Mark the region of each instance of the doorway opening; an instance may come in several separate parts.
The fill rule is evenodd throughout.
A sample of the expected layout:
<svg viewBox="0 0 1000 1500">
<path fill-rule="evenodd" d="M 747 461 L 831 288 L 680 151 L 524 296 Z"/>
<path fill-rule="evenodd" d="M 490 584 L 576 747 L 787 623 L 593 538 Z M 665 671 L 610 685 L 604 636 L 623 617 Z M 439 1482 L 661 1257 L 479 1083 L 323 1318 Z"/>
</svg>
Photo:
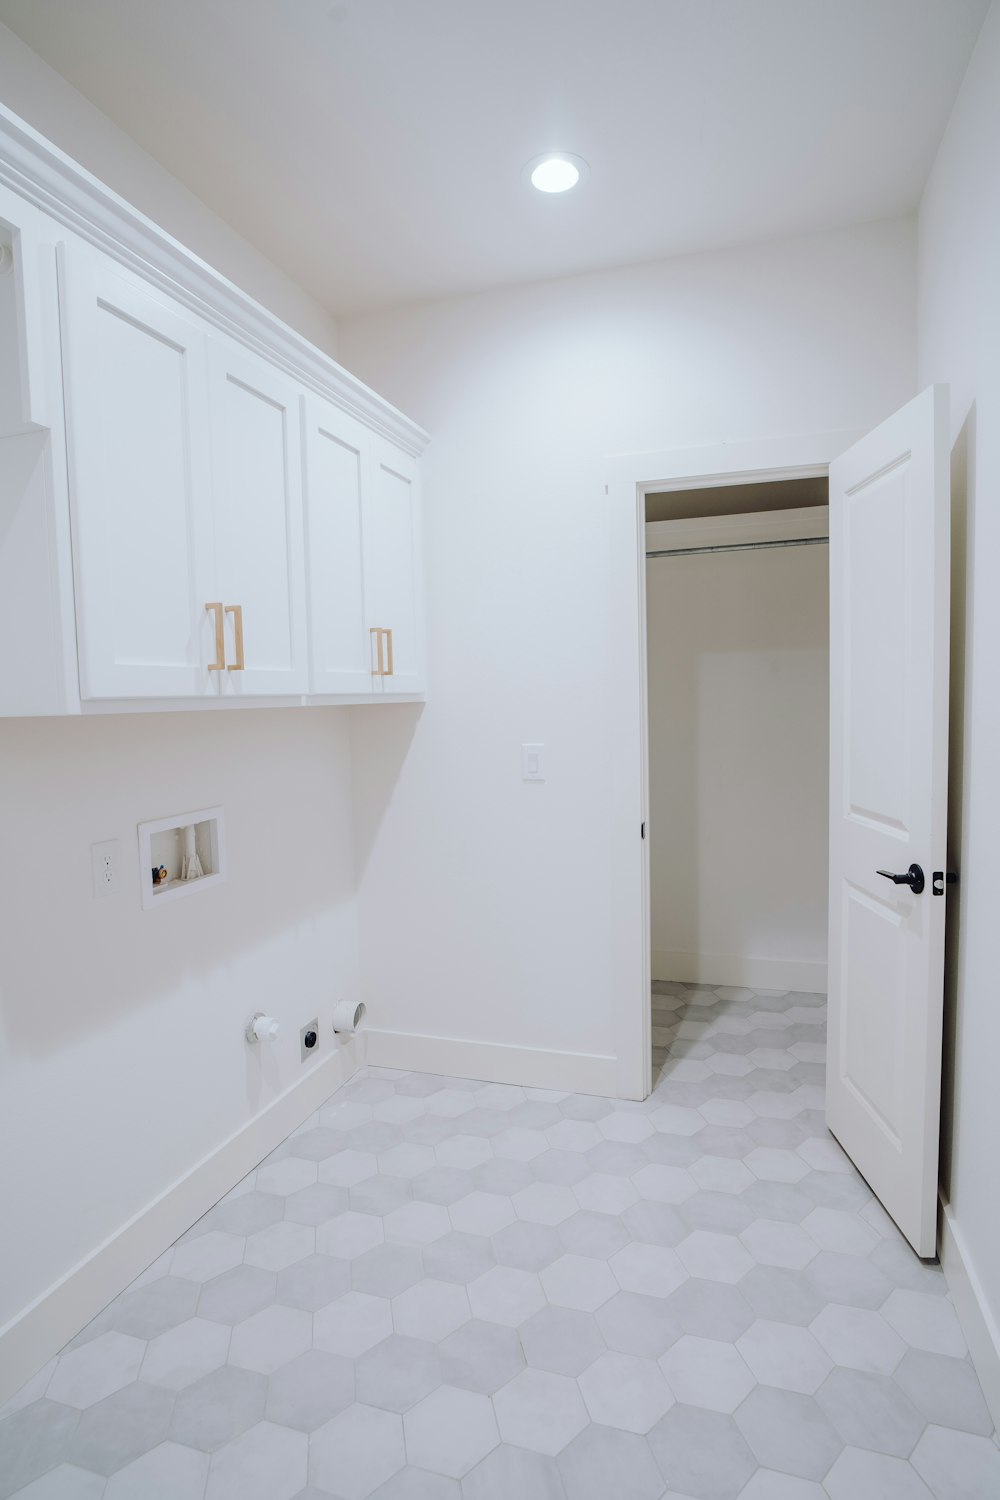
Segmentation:
<svg viewBox="0 0 1000 1500">
<path fill-rule="evenodd" d="M 666 1076 L 698 1074 L 706 1056 L 736 1073 L 746 1052 L 746 1001 L 758 994 L 769 1003 L 753 1009 L 776 1021 L 786 1005 L 819 1008 L 826 991 L 828 846 L 828 477 L 823 473 L 646 491 L 644 507 L 648 756 L 648 811 L 652 1085 Z M 775 1046 L 752 1049 L 778 1070 L 797 1063 L 774 1036 Z M 717 1026 L 728 1008 L 735 1024 L 719 1057 Z"/>
</svg>

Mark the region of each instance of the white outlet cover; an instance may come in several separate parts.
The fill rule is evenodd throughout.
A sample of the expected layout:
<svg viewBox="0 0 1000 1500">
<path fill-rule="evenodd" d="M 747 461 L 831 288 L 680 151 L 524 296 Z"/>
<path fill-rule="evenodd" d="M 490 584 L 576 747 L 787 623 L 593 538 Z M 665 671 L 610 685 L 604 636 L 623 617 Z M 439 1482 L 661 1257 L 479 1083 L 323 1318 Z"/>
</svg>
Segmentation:
<svg viewBox="0 0 1000 1500">
<path fill-rule="evenodd" d="M 521 747 L 522 755 L 522 780 L 540 782 L 545 780 L 544 764 L 544 744 L 538 743 L 522 743 Z"/>
<path fill-rule="evenodd" d="M 91 857 L 93 892 L 95 899 L 116 895 L 118 888 L 119 843 L 116 839 L 91 844 Z"/>
</svg>

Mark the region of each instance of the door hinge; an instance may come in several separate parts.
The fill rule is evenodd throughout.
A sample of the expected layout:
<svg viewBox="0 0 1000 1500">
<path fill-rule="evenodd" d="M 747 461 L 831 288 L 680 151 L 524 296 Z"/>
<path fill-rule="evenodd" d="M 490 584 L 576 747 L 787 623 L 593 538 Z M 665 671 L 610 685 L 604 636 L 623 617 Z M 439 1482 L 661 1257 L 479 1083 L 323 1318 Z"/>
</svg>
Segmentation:
<svg viewBox="0 0 1000 1500">
<path fill-rule="evenodd" d="M 932 894 L 935 896 L 943 896 L 945 892 L 945 884 L 951 885 L 958 882 L 958 876 L 955 872 L 932 871 Z"/>
</svg>

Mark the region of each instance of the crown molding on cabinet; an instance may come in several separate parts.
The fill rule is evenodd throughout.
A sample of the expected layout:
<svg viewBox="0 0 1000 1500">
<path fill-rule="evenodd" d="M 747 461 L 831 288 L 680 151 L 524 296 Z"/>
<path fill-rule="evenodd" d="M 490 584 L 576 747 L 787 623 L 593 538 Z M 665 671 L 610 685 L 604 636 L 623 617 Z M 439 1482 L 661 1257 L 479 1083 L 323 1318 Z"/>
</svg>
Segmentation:
<svg viewBox="0 0 1000 1500">
<path fill-rule="evenodd" d="M 185 247 L 5 107 L 0 104 L 0 181 L 70 230 L 136 272 L 224 332 L 276 364 L 312 390 L 360 419 L 364 424 L 414 456 L 420 456 L 430 439 L 426 432 Z"/>
</svg>

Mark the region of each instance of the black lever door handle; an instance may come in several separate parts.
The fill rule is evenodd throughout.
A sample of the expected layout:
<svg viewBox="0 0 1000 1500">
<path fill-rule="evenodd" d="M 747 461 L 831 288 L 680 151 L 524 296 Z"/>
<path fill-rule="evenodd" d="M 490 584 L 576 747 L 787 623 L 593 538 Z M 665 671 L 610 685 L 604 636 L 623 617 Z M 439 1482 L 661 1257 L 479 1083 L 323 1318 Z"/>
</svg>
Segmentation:
<svg viewBox="0 0 1000 1500">
<path fill-rule="evenodd" d="M 896 885 L 908 885 L 915 896 L 921 894 L 925 887 L 925 878 L 921 867 L 913 862 L 906 873 L 898 873 L 885 870 L 876 870 L 879 875 L 890 880 Z"/>
</svg>

